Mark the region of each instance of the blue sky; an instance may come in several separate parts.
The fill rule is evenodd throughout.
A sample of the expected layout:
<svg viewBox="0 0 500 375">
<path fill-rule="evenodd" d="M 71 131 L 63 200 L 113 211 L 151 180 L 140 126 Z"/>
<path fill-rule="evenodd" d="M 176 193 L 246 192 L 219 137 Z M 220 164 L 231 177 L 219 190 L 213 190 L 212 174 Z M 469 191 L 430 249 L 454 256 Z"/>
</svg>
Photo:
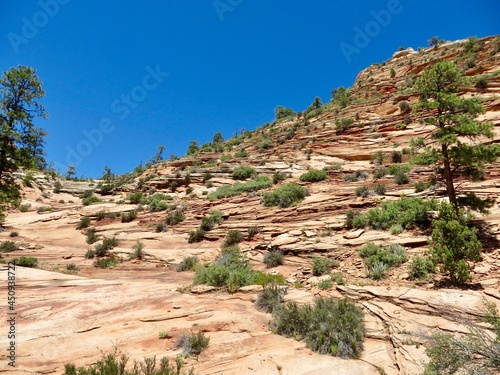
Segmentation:
<svg viewBox="0 0 500 375">
<path fill-rule="evenodd" d="M 324 0 L 304 1 L 293 0 L 257 1 L 244 0 L 168 1 L 96 1 L 56 0 L 24 1 L 0 2 L 0 72 L 20 64 L 35 67 L 47 94 L 43 100 L 50 118 L 36 122 L 50 133 L 46 139 L 47 161 L 52 161 L 64 173 L 68 164 L 75 164 L 78 176 L 100 177 L 105 165 L 118 174 L 127 172 L 154 155 L 158 145 L 166 145 L 165 158 L 171 154 L 184 155 L 190 140 L 196 140 L 202 144 L 211 140 L 214 133 L 220 130 L 226 139 L 242 128 L 251 130 L 274 118 L 274 107 L 282 105 L 303 111 L 317 95 L 327 102 L 334 87 L 352 85 L 358 72 L 375 62 L 386 60 L 401 46 L 416 48 L 425 45 L 433 35 L 449 40 L 500 34 L 500 2 L 496 0 L 457 1 L 421 0 L 341 1 Z"/>
</svg>

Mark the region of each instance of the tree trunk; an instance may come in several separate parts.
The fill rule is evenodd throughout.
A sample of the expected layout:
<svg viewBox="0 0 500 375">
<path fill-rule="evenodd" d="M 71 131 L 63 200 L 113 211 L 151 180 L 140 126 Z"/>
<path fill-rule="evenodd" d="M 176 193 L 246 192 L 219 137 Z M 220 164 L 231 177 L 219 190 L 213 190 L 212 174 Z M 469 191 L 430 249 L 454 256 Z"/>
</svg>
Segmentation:
<svg viewBox="0 0 500 375">
<path fill-rule="evenodd" d="M 455 191 L 453 178 L 451 170 L 447 144 L 442 144 L 442 152 L 444 159 L 445 179 L 446 181 L 447 193 L 450 203 L 458 210 L 458 204 Z"/>
</svg>

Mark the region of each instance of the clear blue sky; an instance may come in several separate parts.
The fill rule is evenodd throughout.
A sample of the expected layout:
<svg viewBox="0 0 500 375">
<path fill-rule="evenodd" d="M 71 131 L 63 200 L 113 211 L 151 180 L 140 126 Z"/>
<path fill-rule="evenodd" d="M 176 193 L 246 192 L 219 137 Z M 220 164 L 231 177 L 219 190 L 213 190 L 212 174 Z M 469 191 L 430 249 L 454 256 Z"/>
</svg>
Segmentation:
<svg viewBox="0 0 500 375">
<path fill-rule="evenodd" d="M 480 37 L 500 33 L 500 0 L 457 1 L 403 0 L 342 1 L 324 0 L 307 1 L 291 0 L 259 1 L 252 0 L 160 1 L 73 0 L 9 1 L 0 1 L 0 72 L 20 64 L 35 67 L 47 94 L 43 101 L 51 118 L 36 122 L 49 132 L 46 145 L 47 161 L 53 161 L 64 174 L 68 163 L 76 164 L 77 175 L 99 177 L 107 164 L 114 173 L 125 173 L 154 155 L 158 145 L 166 145 L 165 158 L 172 154 L 184 155 L 190 140 L 209 142 L 216 131 L 221 131 L 226 139 L 237 129 L 253 129 L 274 118 L 274 107 L 282 105 L 303 111 L 317 95 L 327 102 L 334 87 L 351 86 L 358 72 L 373 63 L 389 59 L 399 46 L 418 48 L 427 45 L 427 40 L 435 35 L 446 40 L 455 40 L 474 35 Z M 369 35 L 359 37 L 359 30 Z"/>
</svg>

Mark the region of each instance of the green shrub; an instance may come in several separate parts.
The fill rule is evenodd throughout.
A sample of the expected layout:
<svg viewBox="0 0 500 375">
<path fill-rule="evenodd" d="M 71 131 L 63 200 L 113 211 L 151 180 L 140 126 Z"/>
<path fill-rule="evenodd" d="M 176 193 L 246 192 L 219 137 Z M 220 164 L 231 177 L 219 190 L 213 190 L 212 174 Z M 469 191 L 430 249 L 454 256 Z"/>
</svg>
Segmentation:
<svg viewBox="0 0 500 375">
<path fill-rule="evenodd" d="M 204 230 L 206 232 L 212 230 L 215 226 L 215 225 L 219 224 L 223 222 L 223 213 L 219 211 L 213 210 L 212 209 L 209 216 L 205 216 L 203 217 L 200 225 L 200 229 Z"/>
<path fill-rule="evenodd" d="M 229 230 L 226 236 L 225 240 L 223 244 L 223 247 L 229 247 L 237 244 L 243 240 L 243 235 L 240 231 L 236 230 Z"/>
<path fill-rule="evenodd" d="M 169 359 L 164 356 L 158 363 L 156 357 L 150 358 L 144 358 L 143 362 L 138 362 L 134 364 L 134 371 L 129 371 L 125 370 L 129 358 L 123 354 L 119 357 L 116 351 L 112 354 L 106 355 L 102 354 L 102 358 L 94 365 L 87 367 L 77 367 L 73 364 L 66 364 L 64 375 L 195 375 L 193 368 L 188 371 L 183 370 L 184 363 L 182 357 L 176 357 L 175 364 L 171 365 Z"/>
<path fill-rule="evenodd" d="M 314 256 L 312 259 L 313 269 L 312 271 L 314 276 L 320 276 L 329 273 L 331 268 L 339 266 L 339 262 L 335 260 L 330 259 L 323 257 L 318 256 Z"/>
<path fill-rule="evenodd" d="M 284 292 L 282 288 L 281 288 L 276 285 L 271 285 L 269 286 L 265 286 L 262 291 L 258 295 L 255 304 L 258 310 L 268 313 L 272 313 L 276 307 L 280 305 L 283 301 L 284 296 Z"/>
<path fill-rule="evenodd" d="M 389 228 L 389 230 L 390 234 L 395 235 L 397 235 L 403 232 L 404 228 L 399 224 L 395 224 Z"/>
<path fill-rule="evenodd" d="M 203 174 L 203 182 L 206 182 L 213 178 L 213 175 L 211 173 L 207 172 Z"/>
<path fill-rule="evenodd" d="M 99 239 L 97 235 L 96 234 L 96 230 L 93 228 L 89 228 L 86 232 L 86 243 L 88 244 L 92 244 L 98 241 Z"/>
<path fill-rule="evenodd" d="M 90 226 L 91 221 L 90 217 L 85 217 L 81 218 L 79 223 L 77 225 L 76 229 L 79 230 L 84 229 Z"/>
<path fill-rule="evenodd" d="M 25 267 L 36 268 L 38 264 L 38 259 L 35 257 L 25 257 L 23 256 L 19 258 L 12 259 L 11 262 L 16 264 L 16 265 Z"/>
<path fill-rule="evenodd" d="M 318 288 L 322 290 L 326 290 L 331 289 L 333 285 L 333 281 L 330 279 L 325 279 L 327 280 L 322 280 L 317 284 Z"/>
<path fill-rule="evenodd" d="M 417 193 L 421 192 L 425 190 L 430 186 L 428 184 L 422 181 L 417 181 L 414 186 L 416 194 Z"/>
<path fill-rule="evenodd" d="M 268 177 L 264 176 L 259 176 L 254 179 L 247 181 L 243 183 L 238 182 L 231 186 L 228 185 L 224 186 L 218 187 L 216 191 L 209 194 L 207 198 L 211 201 L 218 199 L 234 196 L 240 195 L 245 192 L 251 192 L 261 190 L 272 186 L 272 182 Z"/>
<path fill-rule="evenodd" d="M 137 211 L 135 210 L 131 210 L 130 212 L 126 213 L 122 213 L 121 220 L 122 223 L 127 223 L 132 221 L 136 219 L 137 215 Z"/>
<path fill-rule="evenodd" d="M 108 268 L 117 266 L 118 260 L 114 254 L 112 254 L 108 257 L 106 257 L 100 258 L 94 261 L 93 265 L 95 266 L 93 267 L 104 268 Z"/>
<path fill-rule="evenodd" d="M 401 112 L 401 113 L 405 114 L 411 112 L 412 108 L 410 103 L 406 101 L 401 101 L 399 104 L 399 108 Z"/>
<path fill-rule="evenodd" d="M 309 171 L 305 173 L 300 176 L 300 181 L 309 182 L 317 182 L 325 180 L 327 178 L 327 174 L 326 171 L 322 170 L 309 170 Z"/>
<path fill-rule="evenodd" d="M 353 218 L 353 227 L 360 228 L 367 226 L 377 230 L 387 230 L 395 224 L 399 224 L 405 229 L 411 229 L 415 227 L 426 228 L 430 225 L 430 220 L 428 212 L 437 210 L 438 206 L 437 202 L 433 199 L 429 200 L 425 200 L 418 198 L 413 198 L 403 197 L 398 200 L 384 202 L 378 207 L 371 209 L 364 214 Z"/>
<path fill-rule="evenodd" d="M 296 204 L 303 200 L 308 194 L 307 189 L 295 183 L 291 183 L 279 187 L 272 192 L 265 193 L 262 200 L 263 205 L 267 207 L 273 206 L 277 206 L 281 208 L 285 208 Z"/>
<path fill-rule="evenodd" d="M 259 233 L 259 228 L 256 226 L 252 226 L 247 229 L 248 234 L 248 238 L 252 238 Z"/>
<path fill-rule="evenodd" d="M 197 334 L 191 333 L 191 336 L 183 335 L 179 338 L 176 346 L 183 349 L 183 355 L 198 355 L 204 350 L 208 348 L 210 340 L 210 338 L 206 336 L 203 332 L 198 332 Z"/>
<path fill-rule="evenodd" d="M 11 252 L 15 251 L 19 249 L 19 246 L 13 241 L 2 241 L 4 242 L 0 243 L 0 252 Z"/>
<path fill-rule="evenodd" d="M 387 168 L 381 167 L 374 169 L 373 174 L 374 179 L 378 179 L 384 177 L 388 172 Z"/>
<path fill-rule="evenodd" d="M 20 212 L 28 212 L 30 205 L 28 204 L 24 204 L 19 206 Z"/>
<path fill-rule="evenodd" d="M 198 263 L 198 258 L 195 256 L 191 256 L 189 257 L 184 257 L 184 258 L 180 264 L 176 267 L 176 271 L 178 272 L 189 271 L 195 270 L 195 267 Z"/>
<path fill-rule="evenodd" d="M 409 178 L 406 173 L 399 171 L 394 176 L 394 182 L 399 185 L 401 185 L 409 183 Z"/>
<path fill-rule="evenodd" d="M 435 266 L 431 258 L 418 256 L 413 258 L 410 264 L 410 279 L 417 279 L 421 280 L 427 278 L 429 274 L 435 272 Z"/>
<path fill-rule="evenodd" d="M 66 270 L 68 271 L 75 272 L 79 271 L 79 268 L 75 265 L 77 264 L 71 263 L 66 265 Z"/>
<path fill-rule="evenodd" d="M 148 207 L 149 211 L 156 212 L 164 211 L 171 208 L 172 206 L 165 201 L 166 200 L 152 199 L 149 204 Z"/>
<path fill-rule="evenodd" d="M 190 243 L 190 244 L 199 242 L 203 241 L 204 235 L 205 235 L 205 231 L 202 229 L 197 229 L 189 232 L 188 243 Z"/>
<path fill-rule="evenodd" d="M 454 207 L 450 204 L 443 202 L 439 207 L 439 219 L 433 221 L 432 226 L 433 229 L 429 246 L 431 256 L 434 263 L 440 266 L 441 271 L 445 273 L 449 276 L 452 283 L 457 284 L 461 284 L 471 280 L 469 262 L 475 262 L 479 261 L 481 257 L 482 245 L 476 235 L 478 229 L 471 226 L 471 215 L 463 210 L 456 211 Z"/>
<path fill-rule="evenodd" d="M 13 238 L 14 237 L 18 237 L 19 235 L 20 234 L 16 231 L 12 231 L 9 233 L 9 237 Z"/>
<path fill-rule="evenodd" d="M 93 196 L 93 190 L 86 190 L 82 193 L 81 198 L 84 199 L 89 198 Z"/>
<path fill-rule="evenodd" d="M 276 267 L 283 264 L 284 262 L 284 256 L 282 251 L 278 250 L 274 250 L 269 252 L 264 256 L 264 263 L 266 264 L 267 268 L 271 268 Z"/>
<path fill-rule="evenodd" d="M 257 144 L 257 148 L 261 151 L 266 150 L 272 148 L 273 148 L 274 145 L 272 140 L 270 139 L 265 139 Z"/>
<path fill-rule="evenodd" d="M 117 238 L 115 237 L 110 238 L 108 237 L 103 238 L 103 239 L 102 243 L 96 245 L 94 249 L 95 253 L 95 256 L 100 257 L 106 256 L 108 251 L 112 249 L 117 246 L 118 246 L 119 242 Z"/>
<path fill-rule="evenodd" d="M 127 199 L 129 200 L 131 204 L 139 204 L 143 198 L 143 193 L 141 192 L 136 192 L 128 195 Z"/>
<path fill-rule="evenodd" d="M 401 173 L 407 173 L 411 170 L 409 166 L 405 165 L 394 164 L 389 167 L 389 174 L 391 175 L 395 175 Z"/>
<path fill-rule="evenodd" d="M 95 251 L 91 249 L 88 249 L 86 253 L 85 254 L 85 259 L 93 259 L 95 256 Z"/>
<path fill-rule="evenodd" d="M 97 196 L 93 195 L 89 196 L 91 197 L 84 198 L 82 201 L 82 204 L 85 206 L 91 205 L 93 203 L 101 202 L 101 201 Z"/>
<path fill-rule="evenodd" d="M 271 323 L 271 329 L 277 334 L 304 340 L 309 348 L 321 354 L 329 354 L 345 358 L 360 358 L 363 348 L 363 342 L 365 330 L 363 320 L 363 311 L 353 303 L 346 299 L 336 301 L 332 298 L 320 298 L 316 299 L 315 305 L 298 306 L 295 302 L 289 302 L 285 305 L 278 305 L 273 312 L 274 319 Z"/>
<path fill-rule="evenodd" d="M 56 193 L 60 193 L 62 186 L 61 182 L 60 181 L 56 181 L 54 185 L 53 192 Z"/>
<path fill-rule="evenodd" d="M 385 195 L 386 191 L 386 185 L 381 183 L 378 184 L 374 186 L 374 192 L 378 195 Z"/>
<path fill-rule="evenodd" d="M 181 209 L 176 209 L 168 214 L 167 218 L 165 219 L 165 223 L 168 225 L 175 225 L 185 220 L 185 216 Z"/>
<path fill-rule="evenodd" d="M 381 151 L 377 151 L 373 156 L 372 154 L 372 159 L 376 165 L 382 165 L 384 161 L 385 157 L 385 154 Z"/>
<path fill-rule="evenodd" d="M 339 132 L 343 132 L 349 129 L 354 123 L 354 119 L 350 118 L 343 118 L 341 119 L 337 119 L 335 122 L 335 126 L 337 131 Z"/>
<path fill-rule="evenodd" d="M 374 263 L 368 268 L 367 274 L 370 279 L 376 280 L 380 280 L 384 278 L 385 278 L 388 268 L 387 264 L 378 261 Z"/>
<path fill-rule="evenodd" d="M 353 227 L 353 223 L 355 218 L 361 215 L 359 212 L 351 210 L 349 210 L 346 212 L 346 216 L 345 225 L 347 228 L 351 228 Z"/>
<path fill-rule="evenodd" d="M 132 248 L 132 252 L 129 255 L 130 259 L 137 259 L 142 260 L 144 257 L 145 256 L 144 249 L 145 246 L 142 241 L 139 240 L 138 239 Z"/>
<path fill-rule="evenodd" d="M 398 266 L 407 261 L 407 256 L 406 249 L 402 246 L 398 244 L 391 244 L 387 247 L 383 247 L 372 243 L 369 243 L 361 249 L 359 253 L 362 258 L 364 258 L 364 263 L 367 269 L 368 278 L 369 277 L 376 280 L 379 280 L 385 277 L 386 272 L 389 268 Z"/>
<path fill-rule="evenodd" d="M 236 158 L 243 158 L 248 157 L 248 155 L 244 150 L 240 150 L 236 152 L 235 155 Z"/>
<path fill-rule="evenodd" d="M 236 180 L 245 180 L 250 178 L 256 175 L 256 172 L 254 168 L 250 166 L 242 165 L 235 168 L 232 174 L 232 178 Z"/>
<path fill-rule="evenodd" d="M 400 151 L 393 151 L 391 155 L 391 161 L 394 163 L 401 163 L 402 161 L 402 152 Z"/>
<path fill-rule="evenodd" d="M 275 172 L 273 176 L 273 184 L 275 184 L 275 185 L 282 181 L 286 179 L 286 175 L 282 172 Z"/>
<path fill-rule="evenodd" d="M 358 197 L 368 197 L 369 193 L 369 188 L 366 186 L 360 186 L 355 189 L 355 195 Z"/>
</svg>

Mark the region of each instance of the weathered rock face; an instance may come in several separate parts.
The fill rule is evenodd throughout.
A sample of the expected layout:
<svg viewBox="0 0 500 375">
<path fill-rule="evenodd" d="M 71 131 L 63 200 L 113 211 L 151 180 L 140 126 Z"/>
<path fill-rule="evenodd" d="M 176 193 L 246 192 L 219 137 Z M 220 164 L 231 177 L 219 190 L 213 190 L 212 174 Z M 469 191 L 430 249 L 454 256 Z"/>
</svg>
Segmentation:
<svg viewBox="0 0 500 375">
<path fill-rule="evenodd" d="M 32 188 L 24 188 L 23 199 L 27 212 L 10 212 L 0 236 L 0 241 L 14 240 L 20 248 L 4 257 L 33 256 L 39 258 L 39 269 L 17 268 L 18 356 L 15 369 L 0 369 L 13 374 L 62 374 L 65 363 L 72 362 L 79 366 L 95 363 L 101 352 L 111 353 L 115 345 L 133 360 L 156 356 L 174 357 L 182 352 L 175 344 L 183 334 L 201 331 L 210 337 L 210 347 L 196 359 L 188 358 L 187 365 L 201 374 L 376 374 L 417 374 L 422 372 L 426 338 L 435 331 L 466 332 L 462 317 L 477 319 L 483 312 L 483 299 L 500 306 L 500 251 L 497 245 L 500 223 L 500 206 L 495 204 L 489 215 L 483 215 L 485 248 L 482 260 L 475 265 L 471 289 L 445 289 L 441 276 L 422 282 L 409 280 L 409 263 L 388 271 L 388 277 L 380 281 L 369 280 L 358 249 L 370 241 L 379 244 L 400 243 L 407 249 L 409 258 L 425 254 L 429 232 L 405 231 L 399 234 L 370 230 L 347 230 L 344 225 L 348 210 L 362 211 L 401 195 L 443 198 L 443 188 L 416 193 L 412 185 L 396 185 L 390 175 L 374 180 L 372 158 L 377 151 L 385 152 L 384 165 L 390 164 L 392 151 L 403 151 L 414 137 L 428 134 L 414 112 L 405 128 L 399 125 L 408 120 L 398 107 L 400 101 L 416 102 L 419 95 L 404 89 L 407 75 L 420 73 L 434 58 L 456 58 L 459 45 L 451 44 L 437 50 L 401 51 L 385 65 L 370 67 L 360 73 L 351 91 L 359 100 L 338 111 L 326 111 L 304 125 L 302 121 L 278 124 L 262 130 L 275 141 L 272 149 L 259 149 L 260 135 L 252 133 L 222 156 L 216 153 L 155 165 L 132 182 L 114 189 L 115 195 L 100 196 L 103 202 L 84 207 L 78 195 L 97 186 L 89 182 L 63 182 L 59 193 L 53 193 L 54 181 L 38 175 Z M 284 300 L 311 304 L 316 296 L 350 297 L 364 309 L 366 332 L 362 359 L 346 360 L 313 353 L 302 342 L 272 334 L 268 324 L 273 316 L 258 311 L 253 305 L 261 286 L 244 287 L 234 294 L 207 285 L 193 286 L 194 272 L 176 272 L 175 268 L 185 257 L 196 255 L 202 264 L 212 262 L 218 254 L 223 240 L 229 230 L 238 230 L 245 235 L 241 249 L 255 269 L 283 274 L 289 284 Z M 210 201 L 206 195 L 220 186 L 235 183 L 230 174 L 239 165 L 251 165 L 259 175 L 273 177 L 278 171 L 287 178 L 283 183 L 294 181 L 307 187 L 309 194 L 299 205 L 286 208 L 263 207 L 261 191 Z M 120 243 L 112 252 L 124 260 L 111 269 L 98 269 L 84 256 L 91 246 L 86 241 L 86 229 L 74 229 L 83 217 L 89 217 L 97 236 L 117 237 Z M 183 210 L 186 219 L 179 224 L 163 226 L 169 211 L 151 212 L 146 204 L 131 204 L 126 198 L 128 193 L 140 189 L 147 197 L 156 192 L 173 196 L 169 204 Z M 481 117 L 495 124 L 495 142 L 500 141 L 500 74 L 489 77 L 487 89 L 464 88 L 464 95 L 483 97 L 487 112 Z M 338 261 L 340 266 L 334 270 L 346 281 L 324 291 L 317 286 L 328 277 L 313 276 L 311 257 L 319 255 Z M 495 164 L 488 168 L 485 181 L 478 183 L 461 182 L 462 190 L 496 198 L 500 192 L 500 168 Z M 206 234 L 202 242 L 188 245 L 187 236 L 211 210 L 222 211 L 225 220 Z M 499 54 L 491 55 L 493 39 L 488 37 L 478 59 L 484 73 L 499 71 Z M 329 166 L 325 182 L 302 183 L 298 178 L 309 168 L 321 169 Z M 278 249 L 285 253 L 284 264 L 268 270 L 262 261 L 268 251 Z M 355 197 L 355 189 L 365 185 L 371 190 L 378 183 L 386 184 L 387 190 L 384 196 Z M 432 168 L 413 168 L 409 175 L 411 182 L 424 181 L 432 174 Z M 348 117 L 355 119 L 354 126 L 340 135 L 335 128 L 336 119 Z M 139 239 L 145 246 L 143 260 L 128 260 L 132 247 Z M 358 171 L 367 172 L 358 182 L 344 182 L 345 177 Z M 122 223 L 120 215 L 137 210 L 137 219 Z M 80 269 L 76 274 L 68 274 L 67 267 L 72 263 Z M 259 231 L 252 237 L 246 235 L 255 225 Z M 169 332 L 165 340 L 159 338 L 159 331 Z M 242 148 L 248 157 L 235 156 Z M 4 364 L 7 354 L 3 350 L 0 359 Z M 10 232 L 18 232 L 18 237 L 10 237 Z M 403 152 L 403 164 L 409 160 Z M 390 68 L 397 73 L 390 78 Z"/>
</svg>

